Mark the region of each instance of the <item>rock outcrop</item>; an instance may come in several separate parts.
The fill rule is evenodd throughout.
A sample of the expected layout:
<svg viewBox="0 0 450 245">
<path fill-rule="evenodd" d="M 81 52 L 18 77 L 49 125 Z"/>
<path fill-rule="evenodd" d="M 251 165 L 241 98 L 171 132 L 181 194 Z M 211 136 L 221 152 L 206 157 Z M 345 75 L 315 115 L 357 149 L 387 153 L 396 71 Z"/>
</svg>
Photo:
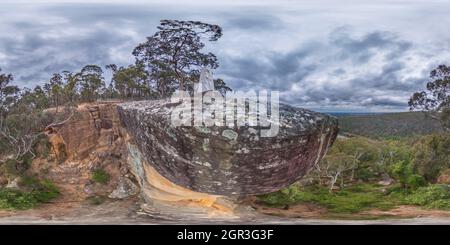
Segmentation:
<svg viewBox="0 0 450 245">
<path fill-rule="evenodd" d="M 88 104 L 80 105 L 69 120 L 62 125 L 47 129 L 47 134 L 52 147 L 52 151 L 58 159 L 63 160 L 66 158 L 70 160 L 79 160 L 84 159 L 95 150 L 102 150 L 100 149 L 110 150 L 111 146 L 119 136 L 120 123 L 116 107 L 116 103 L 101 103 L 97 104 Z"/>
<path fill-rule="evenodd" d="M 336 118 L 307 110 L 284 105 L 280 106 L 279 134 L 274 137 L 260 137 L 257 128 L 249 127 L 230 128 L 224 127 L 177 127 L 171 126 L 170 114 L 175 107 L 174 103 L 164 100 L 157 101 L 142 101 L 119 104 L 118 109 L 122 125 L 130 135 L 148 164 L 164 177 L 176 184 L 197 192 L 207 193 L 219 195 L 234 196 L 253 194 L 261 194 L 276 191 L 296 181 L 302 177 L 322 158 L 337 136 L 338 126 Z"/>
<path fill-rule="evenodd" d="M 59 187 L 64 194 L 63 198 L 80 201 L 90 197 L 101 197 L 110 195 L 111 198 L 118 199 L 134 196 L 139 188 L 130 182 L 135 178 L 128 172 L 127 150 L 123 136 L 126 132 L 121 132 L 122 128 L 119 119 L 116 102 L 100 102 L 80 105 L 70 114 L 62 110 L 58 113 L 64 113 L 60 118 L 65 118 L 62 122 L 46 127 L 45 133 L 48 137 L 48 154 L 37 154 L 30 169 L 32 175 L 36 175 L 43 179 L 49 179 Z M 92 179 L 95 170 L 103 170 L 109 177 L 108 183 L 98 183 Z M 55 110 L 48 110 L 48 113 L 57 113 Z"/>
</svg>

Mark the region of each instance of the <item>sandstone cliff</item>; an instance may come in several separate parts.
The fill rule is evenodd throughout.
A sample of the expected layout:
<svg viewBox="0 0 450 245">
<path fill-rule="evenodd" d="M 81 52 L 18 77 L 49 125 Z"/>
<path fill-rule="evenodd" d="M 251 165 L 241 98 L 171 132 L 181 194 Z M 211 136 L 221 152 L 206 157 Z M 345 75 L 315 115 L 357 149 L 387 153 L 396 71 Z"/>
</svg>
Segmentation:
<svg viewBox="0 0 450 245">
<path fill-rule="evenodd" d="M 232 128 L 224 127 L 177 127 L 171 126 L 170 115 L 175 105 L 166 100 L 159 101 L 143 101 L 126 103 L 118 105 L 121 121 L 124 126 L 146 161 L 163 176 L 172 182 L 194 191 L 206 193 L 230 196 L 236 196 L 267 193 L 276 191 L 296 181 L 306 174 L 323 156 L 334 141 L 338 131 L 336 118 L 310 111 L 285 105 L 280 107 L 280 130 L 278 136 L 265 138 L 260 137 L 256 129 L 249 127 Z"/>
<path fill-rule="evenodd" d="M 167 101 L 142 101 L 118 104 L 114 103 L 101 103 L 81 105 L 66 123 L 46 129 L 52 152 L 46 159 L 36 159 L 33 164 L 32 171 L 52 180 L 62 188 L 63 196 L 71 200 L 84 200 L 90 197 L 130 198 L 136 195 L 140 189 L 144 202 L 143 208 L 146 212 L 160 214 L 166 210 L 169 214 L 173 208 L 167 208 L 167 204 L 190 209 L 184 213 L 201 213 L 227 215 L 233 214 L 236 206 L 231 199 L 223 197 L 241 196 L 272 192 L 280 189 L 298 180 L 321 159 L 336 138 L 337 132 L 337 119 L 310 111 L 284 105 L 281 108 L 280 133 L 274 138 L 260 138 L 254 128 L 188 127 L 172 127 L 168 118 L 171 108 Z M 112 177 L 107 184 L 99 184 L 92 180 L 92 174 L 97 168 L 105 171 Z"/>
</svg>

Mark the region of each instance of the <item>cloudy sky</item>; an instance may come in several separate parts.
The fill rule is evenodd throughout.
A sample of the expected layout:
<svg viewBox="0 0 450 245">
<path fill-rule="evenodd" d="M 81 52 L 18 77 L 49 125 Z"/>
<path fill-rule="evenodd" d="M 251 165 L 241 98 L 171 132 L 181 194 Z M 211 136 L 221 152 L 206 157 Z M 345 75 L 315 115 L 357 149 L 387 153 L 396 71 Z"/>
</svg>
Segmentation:
<svg viewBox="0 0 450 245">
<path fill-rule="evenodd" d="M 47 1 L 0 0 L 0 67 L 4 72 L 13 73 L 17 84 L 29 87 L 45 82 L 52 73 L 68 70 L 76 71 L 86 64 L 97 64 L 102 66 L 112 63 L 124 66 L 135 62 L 131 52 L 135 46 L 154 33 L 160 19 L 198 20 L 222 26 L 225 35 L 217 42 L 208 44 L 207 48 L 219 57 L 220 67 L 214 73 L 214 77 L 221 77 L 236 90 L 263 89 L 279 90 L 284 102 L 323 111 L 401 111 L 407 109 L 406 104 L 410 94 L 423 88 L 431 69 L 439 64 L 450 64 L 450 14 L 450 1 L 362 0 L 309 0 L 303 1 L 275 0 L 241 1 L 181 1 L 97 0 Z"/>
</svg>

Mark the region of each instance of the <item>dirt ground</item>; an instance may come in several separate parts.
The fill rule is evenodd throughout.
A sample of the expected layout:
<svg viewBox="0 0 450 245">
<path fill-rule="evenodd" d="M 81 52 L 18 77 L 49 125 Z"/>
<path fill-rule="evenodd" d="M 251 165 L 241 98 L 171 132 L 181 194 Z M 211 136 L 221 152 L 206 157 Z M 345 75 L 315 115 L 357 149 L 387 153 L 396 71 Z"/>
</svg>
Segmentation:
<svg viewBox="0 0 450 245">
<path fill-rule="evenodd" d="M 450 224 L 450 211 L 426 210 L 411 206 L 402 206 L 388 211 L 370 210 L 356 214 L 344 215 L 334 215 L 329 213 L 323 208 L 310 204 L 293 205 L 288 208 L 273 208 L 253 203 L 251 208 L 246 205 L 241 205 L 238 216 L 232 218 L 199 216 L 191 213 L 188 208 L 164 208 L 166 212 L 148 213 L 142 209 L 142 202 L 137 198 L 125 200 L 107 201 L 99 205 L 95 205 L 85 202 L 71 201 L 63 197 L 57 199 L 52 203 L 43 204 L 32 210 L 18 211 L 12 211 L 0 210 L 0 224 L 309 224 L 313 225 L 332 224 L 340 224 L 344 225 L 351 224 L 404 224 L 408 225 L 429 224 Z M 173 212 L 184 213 L 185 216 L 167 215 L 167 212 Z M 161 210 L 161 206 L 156 207 Z"/>
<path fill-rule="evenodd" d="M 394 209 L 386 211 L 374 209 L 352 214 L 333 214 L 326 211 L 328 210 L 313 204 L 305 204 L 291 205 L 288 209 L 282 208 L 269 207 L 263 205 L 253 204 L 252 207 L 256 209 L 260 213 L 268 215 L 289 218 L 318 219 L 345 219 L 349 220 L 354 219 L 373 219 L 394 218 L 398 219 L 417 218 L 425 217 L 428 218 L 439 218 L 450 219 L 450 211 L 436 210 L 426 210 L 419 207 L 411 206 L 400 206 Z"/>
</svg>

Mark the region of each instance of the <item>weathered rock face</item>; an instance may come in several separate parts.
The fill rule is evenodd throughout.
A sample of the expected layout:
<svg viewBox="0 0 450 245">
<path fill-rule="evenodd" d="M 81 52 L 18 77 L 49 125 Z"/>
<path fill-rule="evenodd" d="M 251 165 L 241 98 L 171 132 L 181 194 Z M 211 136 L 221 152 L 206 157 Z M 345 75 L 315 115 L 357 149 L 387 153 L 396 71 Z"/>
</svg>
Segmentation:
<svg viewBox="0 0 450 245">
<path fill-rule="evenodd" d="M 64 193 L 62 202 L 68 201 L 73 202 L 84 202 L 87 198 L 108 196 L 115 199 L 133 198 L 139 192 L 139 187 L 133 183 L 134 177 L 129 171 L 128 164 L 126 160 L 128 155 L 125 140 L 122 136 L 126 134 L 121 127 L 116 102 L 100 102 L 80 105 L 70 115 L 64 110 L 58 111 L 65 113 L 54 118 L 62 118 L 63 123 L 57 123 L 46 128 L 45 132 L 48 137 L 48 144 L 40 144 L 42 149 L 36 152 L 36 157 L 28 170 L 27 174 L 52 181 Z M 93 170 L 104 170 L 109 176 L 107 183 L 98 183 L 93 180 Z M 53 108 L 46 111 L 50 113 L 59 113 Z"/>
<path fill-rule="evenodd" d="M 335 140 L 338 130 L 338 124 L 336 118 L 310 111 L 285 105 L 280 105 L 280 125 L 279 134 L 274 137 L 260 137 L 257 130 L 251 127 L 230 128 L 226 127 L 177 127 L 171 126 L 170 113 L 176 106 L 164 100 L 158 101 L 143 101 L 118 104 L 118 110 L 122 124 L 131 136 L 146 160 L 158 173 L 174 183 L 194 191 L 206 193 L 230 196 L 252 194 L 261 194 L 276 191 L 296 181 L 305 175 L 323 156 Z"/>
<path fill-rule="evenodd" d="M 107 149 L 111 148 L 112 143 L 117 139 L 119 133 L 118 131 L 120 124 L 116 107 L 116 103 L 104 103 L 100 104 L 88 104 L 79 106 L 73 117 L 62 126 L 53 129 L 48 131 L 49 140 L 53 146 L 52 150 L 60 160 L 65 160 L 66 157 L 70 160 L 78 160 L 86 158 L 94 149 L 98 150 L 103 148 Z"/>
</svg>

